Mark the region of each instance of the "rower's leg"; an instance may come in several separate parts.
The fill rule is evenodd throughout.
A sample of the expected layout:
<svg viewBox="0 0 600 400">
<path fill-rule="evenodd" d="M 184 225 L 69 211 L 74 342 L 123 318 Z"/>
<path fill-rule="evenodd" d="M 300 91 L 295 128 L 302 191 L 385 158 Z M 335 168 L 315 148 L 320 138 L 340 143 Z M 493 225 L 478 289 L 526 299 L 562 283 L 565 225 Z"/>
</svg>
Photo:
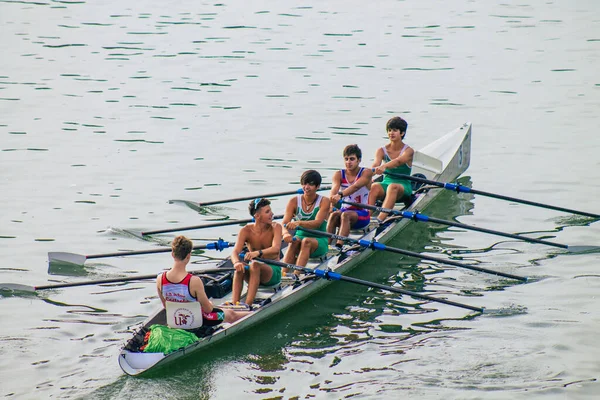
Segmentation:
<svg viewBox="0 0 600 400">
<path fill-rule="evenodd" d="M 358 214 L 353 211 L 345 211 L 342 215 L 340 227 L 340 236 L 348 236 L 350 232 L 351 226 L 358 221 Z M 342 241 L 338 241 L 338 244 L 344 245 Z"/>
<path fill-rule="evenodd" d="M 248 305 L 252 305 L 257 292 L 260 281 L 261 275 L 261 265 L 264 265 L 264 264 L 254 261 L 250 263 L 249 269 L 250 273 L 249 274 L 248 287 L 246 299 L 246 302 Z M 265 265 L 268 269 L 272 272 L 270 268 Z"/>
<path fill-rule="evenodd" d="M 369 192 L 368 200 L 368 204 L 371 205 L 375 205 L 378 199 L 381 199 L 385 197 L 385 192 L 383 189 L 382 185 L 378 183 L 373 183 Z M 373 211 L 371 210 L 367 210 L 369 211 L 369 215 L 371 215 Z"/>
<path fill-rule="evenodd" d="M 391 183 L 388 187 L 386 193 L 382 206 L 384 208 L 392 209 L 397 201 L 404 195 L 404 187 L 399 184 Z M 388 217 L 388 213 L 380 213 L 377 217 L 379 221 L 384 221 Z"/>
<path fill-rule="evenodd" d="M 230 323 L 232 323 L 245 316 L 251 312 L 245 311 L 237 311 L 229 309 L 224 309 L 223 311 L 225 314 L 225 318 L 223 322 Z"/>
<path fill-rule="evenodd" d="M 335 233 L 337 227 L 340 226 L 340 218 L 343 213 L 340 211 L 335 211 L 331 213 L 327 223 L 327 232 L 333 234 Z M 332 240 L 333 239 L 330 239 L 330 244 Z"/>
<path fill-rule="evenodd" d="M 303 267 L 305 267 L 307 263 L 311 253 L 315 251 L 318 247 L 318 241 L 314 238 L 303 238 L 301 244 L 301 248 L 297 258 L 296 265 Z M 301 272 L 296 272 L 299 274 Z"/>
<path fill-rule="evenodd" d="M 295 264 L 296 258 L 300 250 L 301 243 L 299 240 L 295 240 L 288 244 L 288 246 L 284 257 L 282 261 L 285 263 L 291 264 Z M 283 271 L 287 273 L 291 272 L 291 270 L 287 268 Z"/>
<path fill-rule="evenodd" d="M 233 278 L 232 289 L 232 300 L 233 304 L 240 301 L 241 293 L 242 292 L 244 279 L 247 272 L 240 272 L 236 271 L 234 274 Z"/>
</svg>

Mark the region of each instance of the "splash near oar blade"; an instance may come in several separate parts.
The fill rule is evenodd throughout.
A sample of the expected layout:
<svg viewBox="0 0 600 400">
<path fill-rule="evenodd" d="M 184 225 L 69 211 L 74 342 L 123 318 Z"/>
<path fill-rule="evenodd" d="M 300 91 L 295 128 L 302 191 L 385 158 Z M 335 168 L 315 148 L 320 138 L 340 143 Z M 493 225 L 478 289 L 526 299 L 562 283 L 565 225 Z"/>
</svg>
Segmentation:
<svg viewBox="0 0 600 400">
<path fill-rule="evenodd" d="M 600 219 L 600 214 L 591 213 L 567 208 L 550 205 L 518 198 L 478 190 L 457 184 L 434 181 L 414 176 L 390 173 L 386 172 L 386 174 L 396 178 L 417 182 L 423 183 L 435 186 L 459 193 L 470 193 L 492 198 L 538 207 L 549 209 L 562 212 L 585 216 L 596 219 Z"/>
</svg>

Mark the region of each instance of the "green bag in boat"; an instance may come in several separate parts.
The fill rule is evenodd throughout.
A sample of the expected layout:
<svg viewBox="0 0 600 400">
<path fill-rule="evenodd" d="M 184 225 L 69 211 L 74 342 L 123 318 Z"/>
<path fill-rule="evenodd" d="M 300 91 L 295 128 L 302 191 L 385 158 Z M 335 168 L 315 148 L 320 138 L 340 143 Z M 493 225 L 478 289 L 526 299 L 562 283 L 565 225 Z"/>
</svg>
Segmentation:
<svg viewBox="0 0 600 400">
<path fill-rule="evenodd" d="M 144 352 L 151 353 L 160 353 L 169 354 L 183 347 L 185 347 L 199 340 L 199 339 L 194 333 L 179 329 L 170 328 L 163 325 L 155 324 L 150 327 L 147 343 L 143 350 Z"/>
</svg>

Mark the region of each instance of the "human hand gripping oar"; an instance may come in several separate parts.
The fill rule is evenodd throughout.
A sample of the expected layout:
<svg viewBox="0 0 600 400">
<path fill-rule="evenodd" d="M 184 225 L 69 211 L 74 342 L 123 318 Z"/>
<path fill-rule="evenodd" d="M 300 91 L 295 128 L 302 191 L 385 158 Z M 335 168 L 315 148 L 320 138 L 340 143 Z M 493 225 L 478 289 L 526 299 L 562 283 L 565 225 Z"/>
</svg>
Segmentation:
<svg viewBox="0 0 600 400">
<path fill-rule="evenodd" d="M 342 275 L 332 271 L 309 268 L 267 259 L 257 258 L 253 259 L 257 261 L 282 268 L 287 268 L 300 271 L 306 274 L 312 274 L 318 277 L 330 280 L 337 280 L 349 282 L 365 286 L 402 294 L 417 298 L 445 304 L 454 306 L 482 313 L 485 312 L 483 308 L 434 297 L 394 287 Z"/>
<path fill-rule="evenodd" d="M 370 241 L 362 239 L 355 239 L 348 237 L 311 229 L 299 227 L 299 229 L 312 234 L 329 237 L 347 242 L 359 244 L 360 246 L 377 250 L 382 250 L 405 255 L 421 259 L 437 262 L 471 270 L 495 275 L 526 282 L 528 278 L 500 272 L 479 267 L 465 264 L 449 260 L 446 260 L 406 250 L 387 246 L 381 243 L 374 241 Z"/>
<path fill-rule="evenodd" d="M 149 231 L 139 232 L 128 231 L 136 234 L 139 236 L 143 236 L 157 234 L 176 232 L 189 230 L 193 230 L 225 226 L 243 224 L 255 222 L 253 218 L 249 219 L 239 220 L 231 220 L 207 224 L 193 226 L 174 228 L 165 229 Z M 282 219 L 284 215 L 275 215 L 272 219 Z"/>
<path fill-rule="evenodd" d="M 202 202 L 198 203 L 200 207 L 202 207 L 221 204 L 241 201 L 250 200 L 258 198 L 265 198 L 296 194 L 304 194 L 303 189 L 302 188 L 292 191 L 288 191 L 266 194 L 256 196 L 250 196 L 228 199 L 214 201 Z M 318 190 L 320 191 L 327 190 L 331 190 L 331 186 L 321 186 Z"/>
<path fill-rule="evenodd" d="M 35 292 L 41 290 L 83 286 L 104 284 L 143 280 L 156 279 L 158 274 L 154 274 L 130 276 L 126 277 L 105 279 L 79 282 L 72 282 L 35 286 L 31 286 L 20 284 L 0 283 L 0 290 L 5 290 L 29 292 Z M 202 274 L 233 271 L 233 268 L 214 268 L 209 269 L 190 271 L 189 273 L 197 275 Z"/>
<path fill-rule="evenodd" d="M 435 218 L 424 214 L 385 208 L 342 200 L 342 202 L 353 206 L 381 212 L 395 215 L 415 221 L 436 223 L 444 225 L 456 227 L 510 238 L 532 243 L 540 244 L 569 250 L 571 252 L 579 252 L 596 250 L 600 250 L 600 246 L 572 246 L 523 236 L 474 226 Z"/>
<path fill-rule="evenodd" d="M 550 205 L 502 195 L 478 190 L 457 184 L 447 183 L 406 175 L 386 172 L 386 174 L 393 177 L 427 184 L 435 186 L 460 193 L 470 193 L 484 196 L 533 206 L 569 213 L 600 219 L 600 215 L 592 213 L 566 208 Z"/>
<path fill-rule="evenodd" d="M 171 252 L 173 250 L 170 248 L 162 248 L 149 250 L 145 250 L 125 252 L 120 252 L 100 254 L 90 255 L 84 255 L 62 252 L 49 252 L 48 255 L 50 263 L 55 262 L 65 262 L 74 264 L 83 265 L 87 259 L 91 259 L 126 256 Z M 194 246 L 192 250 L 205 249 L 210 249 L 222 251 L 224 249 L 235 245 L 220 239 L 216 242 Z"/>
</svg>

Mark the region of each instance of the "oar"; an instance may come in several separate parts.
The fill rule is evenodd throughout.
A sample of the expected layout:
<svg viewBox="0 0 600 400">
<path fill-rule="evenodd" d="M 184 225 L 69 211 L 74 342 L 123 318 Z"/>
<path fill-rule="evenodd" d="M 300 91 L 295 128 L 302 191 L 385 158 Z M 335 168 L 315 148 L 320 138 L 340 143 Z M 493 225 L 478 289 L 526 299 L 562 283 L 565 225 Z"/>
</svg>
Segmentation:
<svg viewBox="0 0 600 400">
<path fill-rule="evenodd" d="M 156 278 L 158 274 L 151 274 L 147 275 L 141 275 L 117 278 L 113 278 L 98 280 L 78 282 L 74 282 L 35 286 L 31 286 L 20 284 L 0 283 L 0 290 L 9 290 L 33 292 L 48 289 L 55 289 L 71 287 L 117 283 L 131 281 L 154 279 Z M 235 270 L 231 268 L 214 268 L 212 269 L 208 269 L 192 271 L 188 272 L 195 275 L 201 274 L 220 272 L 227 272 Z"/>
<path fill-rule="evenodd" d="M 373 282 L 345 276 L 338 273 L 326 270 L 314 269 L 309 268 L 267 259 L 256 258 L 253 260 L 256 260 L 266 264 L 277 266 L 281 268 L 287 268 L 300 271 L 309 274 L 313 274 L 318 277 L 330 280 L 336 280 L 349 282 L 401 294 L 407 295 L 412 297 L 431 301 L 459 307 L 478 312 L 483 313 L 485 309 L 469 305 L 422 294 L 402 289 Z"/>
<path fill-rule="evenodd" d="M 49 252 L 48 255 L 50 263 L 55 262 L 65 262 L 74 264 L 83 265 L 87 259 L 91 259 L 115 257 L 138 255 L 171 252 L 172 248 L 158 248 L 158 249 L 123 252 L 108 253 L 91 255 L 82 255 L 73 253 L 61 252 Z M 195 246 L 191 249 L 197 250 L 198 249 L 210 249 L 222 251 L 224 248 L 231 247 L 235 244 L 233 244 L 220 239 L 216 242 Z"/>
<path fill-rule="evenodd" d="M 600 219 L 600 215 L 551 205 L 515 198 L 474 189 L 459 184 L 445 183 L 407 175 L 390 173 L 386 172 L 386 174 L 397 178 L 418 182 L 424 183 L 460 193 L 470 193 L 489 197 L 538 207 L 569 213 Z"/>
<path fill-rule="evenodd" d="M 461 228 L 468 230 L 476 231 L 510 238 L 532 243 L 535 243 L 560 248 L 569 250 L 571 252 L 578 252 L 596 250 L 600 250 L 600 246 L 572 246 L 523 236 L 484 228 L 431 217 L 424 214 L 385 208 L 342 200 L 342 202 L 353 206 L 381 212 L 400 216 L 414 221 L 438 223 L 439 224 Z"/>
<path fill-rule="evenodd" d="M 528 278 L 500 272 L 483 268 L 452 261 L 429 256 L 422 254 L 398 248 L 390 247 L 378 242 L 361 239 L 355 239 L 348 237 L 311 229 L 299 227 L 301 230 L 312 234 L 329 237 L 347 242 L 359 244 L 360 246 L 373 249 L 387 251 L 427 260 L 455 266 L 458 267 L 491 274 L 521 281 L 526 282 Z"/>
<path fill-rule="evenodd" d="M 243 197 L 213 201 L 206 202 L 202 202 L 198 203 L 200 207 L 202 207 L 233 202 L 256 199 L 257 198 L 265 198 L 296 194 L 304 194 L 303 189 L 300 188 L 296 190 L 259 195 Z M 318 189 L 319 191 L 326 190 L 331 190 L 331 186 L 323 186 Z"/>
<path fill-rule="evenodd" d="M 175 228 L 167 229 L 155 230 L 151 231 L 139 232 L 139 236 L 143 236 L 156 234 L 176 232 L 189 230 L 193 230 L 225 226 L 243 224 L 254 222 L 254 219 L 245 219 L 243 220 L 232 220 L 207 224 L 192 226 Z M 284 215 L 277 215 L 272 218 L 275 219 L 282 219 Z"/>
</svg>

